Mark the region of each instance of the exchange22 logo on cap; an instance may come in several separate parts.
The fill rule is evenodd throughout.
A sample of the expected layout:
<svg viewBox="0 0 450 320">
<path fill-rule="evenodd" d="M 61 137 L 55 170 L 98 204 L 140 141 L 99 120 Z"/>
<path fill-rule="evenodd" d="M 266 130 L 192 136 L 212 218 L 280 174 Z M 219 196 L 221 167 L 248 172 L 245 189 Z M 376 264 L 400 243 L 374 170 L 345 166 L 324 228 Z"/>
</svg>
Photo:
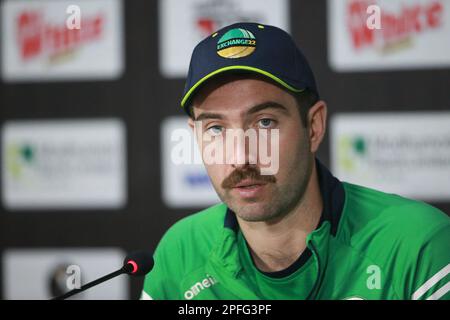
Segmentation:
<svg viewBox="0 0 450 320">
<path fill-rule="evenodd" d="M 254 35 L 249 31 L 241 28 L 236 28 L 230 30 L 223 35 L 218 41 L 217 46 L 217 54 L 222 57 L 227 58 L 239 58 L 247 56 L 251 54 L 255 51 L 256 47 L 256 39 Z"/>
</svg>

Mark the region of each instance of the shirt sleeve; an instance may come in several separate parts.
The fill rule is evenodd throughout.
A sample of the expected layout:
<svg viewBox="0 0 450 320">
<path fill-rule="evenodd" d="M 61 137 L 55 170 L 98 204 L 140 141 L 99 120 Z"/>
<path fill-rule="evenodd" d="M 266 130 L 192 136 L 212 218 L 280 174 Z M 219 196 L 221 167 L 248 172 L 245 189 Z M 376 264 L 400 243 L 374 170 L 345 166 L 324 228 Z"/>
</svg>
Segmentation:
<svg viewBox="0 0 450 320">
<path fill-rule="evenodd" d="M 140 299 L 143 300 L 163 300 L 167 299 L 167 295 L 165 294 L 165 290 L 166 276 L 164 270 L 163 263 L 155 252 L 154 259 L 154 266 L 152 270 L 146 275 Z"/>
<path fill-rule="evenodd" d="M 180 274 L 179 266 L 180 264 L 177 258 L 180 254 L 179 247 L 176 240 L 167 233 L 161 240 L 154 254 L 154 268 L 146 275 L 143 286 L 140 299 L 143 300 L 164 300 L 179 299 L 178 285 L 177 282 L 178 281 Z"/>
<path fill-rule="evenodd" d="M 412 289 L 410 293 L 410 299 L 415 300 L 450 300 L 450 224 L 448 223 L 431 235 L 418 253 L 417 260 L 411 279 L 412 279 L 410 287 Z"/>
</svg>

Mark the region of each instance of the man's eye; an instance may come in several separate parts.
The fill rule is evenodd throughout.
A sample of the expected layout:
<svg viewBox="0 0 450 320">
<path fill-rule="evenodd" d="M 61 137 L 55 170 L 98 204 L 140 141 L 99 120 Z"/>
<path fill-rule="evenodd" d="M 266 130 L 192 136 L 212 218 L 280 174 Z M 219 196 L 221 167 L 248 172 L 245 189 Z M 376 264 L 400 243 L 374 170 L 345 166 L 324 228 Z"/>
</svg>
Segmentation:
<svg viewBox="0 0 450 320">
<path fill-rule="evenodd" d="M 223 127 L 222 126 L 214 125 L 216 126 L 212 126 L 207 129 L 207 132 L 212 135 L 218 135 L 222 133 L 223 129 Z"/>
<path fill-rule="evenodd" d="M 274 126 L 275 122 L 274 120 L 267 118 L 265 118 L 258 121 L 258 123 L 259 127 L 264 129 L 268 129 Z"/>
</svg>

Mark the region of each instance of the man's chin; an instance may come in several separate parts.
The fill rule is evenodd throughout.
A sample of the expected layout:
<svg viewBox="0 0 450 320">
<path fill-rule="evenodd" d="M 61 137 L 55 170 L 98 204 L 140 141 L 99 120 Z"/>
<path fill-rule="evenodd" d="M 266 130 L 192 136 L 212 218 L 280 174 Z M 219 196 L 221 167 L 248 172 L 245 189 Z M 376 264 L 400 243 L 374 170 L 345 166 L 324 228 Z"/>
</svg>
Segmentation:
<svg viewBox="0 0 450 320">
<path fill-rule="evenodd" d="M 266 201 L 262 202 L 255 202 L 251 203 L 239 204 L 229 206 L 238 217 L 243 220 L 249 222 L 259 222 L 268 221 L 274 218 L 277 215 L 269 209 Z"/>
</svg>

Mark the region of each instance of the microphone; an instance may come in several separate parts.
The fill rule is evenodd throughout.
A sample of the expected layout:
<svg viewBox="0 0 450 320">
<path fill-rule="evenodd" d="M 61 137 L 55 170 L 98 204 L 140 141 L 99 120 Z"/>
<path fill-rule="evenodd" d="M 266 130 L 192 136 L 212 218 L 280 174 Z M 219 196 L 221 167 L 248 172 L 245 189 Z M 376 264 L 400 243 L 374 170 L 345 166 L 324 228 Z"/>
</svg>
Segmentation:
<svg viewBox="0 0 450 320">
<path fill-rule="evenodd" d="M 130 254 L 125 257 L 122 268 L 118 270 L 86 284 L 80 287 L 81 288 L 74 289 L 62 295 L 55 297 L 50 300 L 63 300 L 88 289 L 99 284 L 125 273 L 134 276 L 139 276 L 146 275 L 152 269 L 154 265 L 154 261 L 151 253 L 144 251 L 138 251 Z"/>
<path fill-rule="evenodd" d="M 124 264 L 123 268 L 125 268 L 125 273 L 134 276 L 140 276 L 145 275 L 150 272 L 154 265 L 153 257 L 151 253 L 146 251 L 136 251 L 126 256 L 124 260 Z"/>
</svg>

